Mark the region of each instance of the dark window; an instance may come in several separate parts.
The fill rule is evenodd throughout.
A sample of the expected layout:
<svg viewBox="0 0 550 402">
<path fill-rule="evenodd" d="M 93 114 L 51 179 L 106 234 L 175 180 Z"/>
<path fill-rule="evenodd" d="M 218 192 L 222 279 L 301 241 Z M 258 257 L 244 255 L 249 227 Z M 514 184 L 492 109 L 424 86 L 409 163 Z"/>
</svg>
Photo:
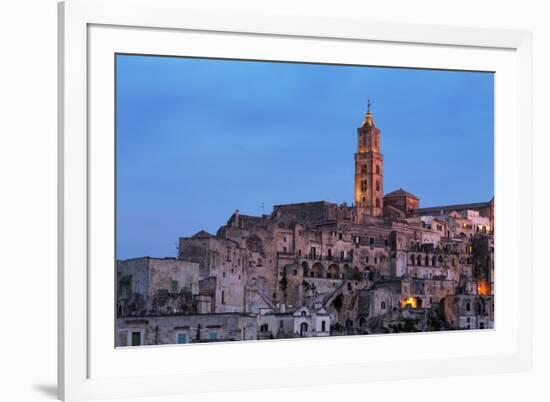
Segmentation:
<svg viewBox="0 0 550 402">
<path fill-rule="evenodd" d="M 466 305 L 466 310 L 469 312 L 471 309 L 471 304 L 468 302 Z"/>
<path fill-rule="evenodd" d="M 378 165 L 376 165 L 376 174 L 380 174 L 380 166 Z"/>
<path fill-rule="evenodd" d="M 370 237 L 369 240 L 369 245 L 374 245 L 374 237 Z"/>
<path fill-rule="evenodd" d="M 380 201 L 377 197 L 376 202 L 376 207 L 379 208 L 380 206 Z"/>
<path fill-rule="evenodd" d="M 140 346 L 141 344 L 141 332 L 132 332 L 131 337 L 131 346 Z"/>
<path fill-rule="evenodd" d="M 296 276 L 297 275 L 297 271 L 295 268 L 293 271 L 293 275 Z"/>
<path fill-rule="evenodd" d="M 321 323 L 321 330 L 323 333 L 326 329 L 326 322 L 323 320 Z"/>
<path fill-rule="evenodd" d="M 386 304 L 383 300 L 381 303 L 381 309 L 386 309 Z"/>
<path fill-rule="evenodd" d="M 224 298 L 225 294 L 223 290 L 221 293 L 221 303 L 224 304 L 225 304 L 225 296 Z"/>
</svg>

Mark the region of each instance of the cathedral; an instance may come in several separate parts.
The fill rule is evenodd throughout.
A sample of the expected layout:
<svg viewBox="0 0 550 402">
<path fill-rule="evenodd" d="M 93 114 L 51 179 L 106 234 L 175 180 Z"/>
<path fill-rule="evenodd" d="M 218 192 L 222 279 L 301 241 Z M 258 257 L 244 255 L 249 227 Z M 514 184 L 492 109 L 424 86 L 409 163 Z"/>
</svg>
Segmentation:
<svg viewBox="0 0 550 402">
<path fill-rule="evenodd" d="M 271 214 L 252 216 L 235 211 L 214 235 L 202 230 L 192 236 L 180 238 L 177 258 L 142 257 L 117 261 L 117 306 L 116 345 L 123 346 L 267 339 L 384 333 L 493 328 L 494 324 L 494 234 L 493 200 L 469 204 L 422 207 L 417 196 L 401 188 L 384 194 L 384 160 L 381 147 L 381 130 L 376 125 L 369 100 L 367 112 L 357 131 L 357 147 L 354 156 L 354 204 L 350 205 L 318 201 L 274 206 Z"/>
</svg>

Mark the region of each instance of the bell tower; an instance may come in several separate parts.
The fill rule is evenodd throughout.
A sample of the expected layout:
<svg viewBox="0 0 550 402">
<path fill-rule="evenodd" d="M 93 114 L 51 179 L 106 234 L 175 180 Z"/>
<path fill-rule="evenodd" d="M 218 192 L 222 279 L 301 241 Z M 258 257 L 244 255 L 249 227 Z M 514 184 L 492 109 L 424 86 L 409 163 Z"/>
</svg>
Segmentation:
<svg viewBox="0 0 550 402">
<path fill-rule="evenodd" d="M 380 131 L 376 126 L 371 111 L 371 104 L 369 99 L 367 113 L 361 125 L 357 130 L 357 151 L 355 154 L 355 178 L 354 201 L 358 217 L 365 214 L 376 217 L 383 215 L 383 156 L 380 152 Z"/>
</svg>

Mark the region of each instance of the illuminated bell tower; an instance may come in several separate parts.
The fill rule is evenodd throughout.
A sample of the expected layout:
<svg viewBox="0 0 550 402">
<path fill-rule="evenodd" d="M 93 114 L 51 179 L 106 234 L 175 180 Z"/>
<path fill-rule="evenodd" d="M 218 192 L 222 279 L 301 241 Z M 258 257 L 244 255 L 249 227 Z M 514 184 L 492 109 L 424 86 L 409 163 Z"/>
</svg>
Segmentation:
<svg viewBox="0 0 550 402">
<path fill-rule="evenodd" d="M 366 214 L 374 217 L 382 216 L 383 210 L 383 157 L 380 151 L 380 131 L 376 126 L 370 109 L 371 104 L 369 99 L 367 113 L 361 125 L 357 130 L 357 151 L 355 154 L 355 185 L 354 198 L 358 216 Z"/>
</svg>

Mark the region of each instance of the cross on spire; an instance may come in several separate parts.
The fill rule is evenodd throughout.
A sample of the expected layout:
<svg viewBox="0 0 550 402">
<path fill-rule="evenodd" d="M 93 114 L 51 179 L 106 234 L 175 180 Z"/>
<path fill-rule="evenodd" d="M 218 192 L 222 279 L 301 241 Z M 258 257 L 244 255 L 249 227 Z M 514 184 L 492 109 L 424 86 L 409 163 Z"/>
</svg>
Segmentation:
<svg viewBox="0 0 550 402">
<path fill-rule="evenodd" d="M 370 112 L 371 106 L 371 102 L 369 98 L 368 100 L 368 108 L 367 112 L 371 113 Z"/>
</svg>

